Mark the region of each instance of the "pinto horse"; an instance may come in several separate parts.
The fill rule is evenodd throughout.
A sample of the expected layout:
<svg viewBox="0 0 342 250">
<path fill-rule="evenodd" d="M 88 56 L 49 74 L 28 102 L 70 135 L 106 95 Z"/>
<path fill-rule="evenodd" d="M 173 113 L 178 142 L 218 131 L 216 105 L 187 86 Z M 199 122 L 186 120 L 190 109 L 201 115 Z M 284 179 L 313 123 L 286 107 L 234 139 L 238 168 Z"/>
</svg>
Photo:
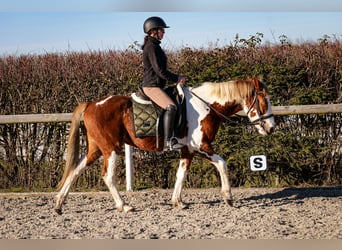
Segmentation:
<svg viewBox="0 0 342 250">
<path fill-rule="evenodd" d="M 253 79 L 237 80 L 219 83 L 204 83 L 196 87 L 183 87 L 186 103 L 187 125 L 186 132 L 179 140 L 184 146 L 180 151 L 180 161 L 176 176 L 176 181 L 171 201 L 173 205 L 182 208 L 186 207 L 181 198 L 182 186 L 195 152 L 204 157 L 216 167 L 220 175 L 223 199 L 231 206 L 233 201 L 226 163 L 224 159 L 215 153 L 211 146 L 220 125 L 225 118 L 229 117 L 242 110 L 246 113 L 250 121 L 257 129 L 260 134 L 265 135 L 270 134 L 275 126 L 274 119 L 266 85 L 255 77 Z M 68 143 L 66 164 L 63 176 L 59 185 L 60 190 L 57 196 L 55 210 L 58 214 L 62 214 L 62 206 L 72 185 L 85 168 L 89 166 L 102 155 L 103 159 L 102 177 L 115 201 L 116 208 L 120 211 L 130 212 L 134 208 L 124 203 L 116 187 L 115 178 L 116 161 L 125 143 L 146 151 L 163 151 L 163 138 L 159 138 L 159 143 L 156 143 L 156 137 L 137 138 L 134 133 L 131 97 L 115 95 L 91 102 L 83 103 L 76 107 L 73 113 Z M 79 143 L 80 139 L 79 130 L 82 115 L 87 133 L 87 150 L 80 159 L 79 155 Z"/>
</svg>

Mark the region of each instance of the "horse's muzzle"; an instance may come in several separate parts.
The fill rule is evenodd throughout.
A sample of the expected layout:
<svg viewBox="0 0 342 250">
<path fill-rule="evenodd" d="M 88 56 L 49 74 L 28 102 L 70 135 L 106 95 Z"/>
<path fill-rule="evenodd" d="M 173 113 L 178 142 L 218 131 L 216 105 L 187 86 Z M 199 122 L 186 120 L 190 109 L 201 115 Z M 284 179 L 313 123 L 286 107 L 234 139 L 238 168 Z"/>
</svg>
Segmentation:
<svg viewBox="0 0 342 250">
<path fill-rule="evenodd" d="M 275 126 L 272 122 L 271 124 L 267 122 L 263 121 L 256 124 L 257 130 L 258 128 L 259 133 L 266 136 L 267 135 L 269 135 L 273 133 L 275 129 Z"/>
</svg>

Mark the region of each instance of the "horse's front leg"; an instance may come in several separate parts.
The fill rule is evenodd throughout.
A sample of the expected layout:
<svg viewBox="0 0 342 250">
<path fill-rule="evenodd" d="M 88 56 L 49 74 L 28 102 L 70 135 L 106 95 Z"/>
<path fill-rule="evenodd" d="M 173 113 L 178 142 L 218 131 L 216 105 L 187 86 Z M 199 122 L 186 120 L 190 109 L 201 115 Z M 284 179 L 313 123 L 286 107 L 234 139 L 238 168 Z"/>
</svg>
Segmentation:
<svg viewBox="0 0 342 250">
<path fill-rule="evenodd" d="M 187 205 L 183 204 L 181 196 L 182 186 L 187 175 L 188 169 L 191 163 L 193 156 L 194 155 L 189 153 L 185 156 L 183 153 L 180 160 L 179 167 L 176 176 L 176 181 L 171 201 L 173 205 L 183 209 L 183 208 L 187 208 Z"/>
<path fill-rule="evenodd" d="M 223 196 L 223 199 L 231 206 L 233 206 L 233 195 L 232 197 L 230 182 L 229 184 L 228 171 L 226 161 L 223 160 L 222 157 L 216 154 L 213 154 L 209 159 L 212 164 L 216 167 L 220 174 L 221 181 L 222 187 L 221 191 Z"/>
</svg>

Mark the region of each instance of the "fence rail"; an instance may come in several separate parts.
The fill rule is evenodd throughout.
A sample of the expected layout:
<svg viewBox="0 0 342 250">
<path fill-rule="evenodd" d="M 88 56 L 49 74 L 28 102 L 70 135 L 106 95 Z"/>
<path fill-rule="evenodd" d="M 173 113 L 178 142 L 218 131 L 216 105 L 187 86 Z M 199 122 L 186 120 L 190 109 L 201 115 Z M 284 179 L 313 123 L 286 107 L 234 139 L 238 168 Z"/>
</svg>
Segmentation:
<svg viewBox="0 0 342 250">
<path fill-rule="evenodd" d="M 50 114 L 33 114 L 11 115 L 0 115 L 0 124 L 28 123 L 54 122 L 71 122 L 72 113 L 52 113 Z M 338 113 L 342 113 L 342 104 L 328 104 L 324 105 L 308 105 L 286 106 L 273 106 L 272 108 L 275 115 L 285 115 L 308 114 L 315 114 Z M 239 112 L 238 115 L 246 115 L 242 112 Z"/>
<path fill-rule="evenodd" d="M 12 115 L 0 115 L 0 124 L 30 123 L 57 122 L 71 122 L 72 117 L 72 113 L 57 113 L 53 114 L 34 114 Z M 342 104 L 329 104 L 327 105 L 311 105 L 289 106 L 276 106 L 272 107 L 273 109 L 274 115 L 285 115 L 308 114 L 315 114 L 338 113 L 342 113 Z M 125 150 L 126 172 L 126 191 L 133 191 L 133 166 L 132 147 L 126 144 L 125 145 Z M 238 115 L 246 115 L 242 112 L 239 112 Z"/>
</svg>

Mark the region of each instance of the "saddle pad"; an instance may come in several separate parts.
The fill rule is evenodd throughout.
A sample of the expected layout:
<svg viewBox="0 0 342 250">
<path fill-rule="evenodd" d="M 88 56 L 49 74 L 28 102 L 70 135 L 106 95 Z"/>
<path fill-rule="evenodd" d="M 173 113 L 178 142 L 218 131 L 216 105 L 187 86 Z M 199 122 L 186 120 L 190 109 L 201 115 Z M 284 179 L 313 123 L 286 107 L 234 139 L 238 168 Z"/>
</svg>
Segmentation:
<svg viewBox="0 0 342 250">
<path fill-rule="evenodd" d="M 133 116 L 134 126 L 135 136 L 138 137 L 143 137 L 156 136 L 157 116 L 155 109 L 153 105 L 154 104 L 144 104 L 137 102 L 132 98 L 133 106 Z"/>
</svg>

